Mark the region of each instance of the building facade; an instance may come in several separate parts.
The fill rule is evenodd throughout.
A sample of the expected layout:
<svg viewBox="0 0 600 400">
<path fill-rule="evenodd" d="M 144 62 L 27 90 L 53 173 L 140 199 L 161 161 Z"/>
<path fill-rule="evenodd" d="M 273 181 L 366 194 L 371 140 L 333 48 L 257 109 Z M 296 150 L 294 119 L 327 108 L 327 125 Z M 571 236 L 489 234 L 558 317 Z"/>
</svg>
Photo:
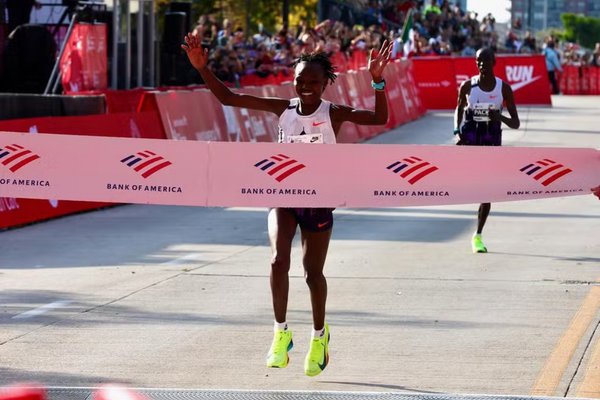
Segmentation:
<svg viewBox="0 0 600 400">
<path fill-rule="evenodd" d="M 553 28 L 562 28 L 562 21 L 560 17 L 562 13 L 573 13 L 596 17 L 600 18 L 600 0 L 512 0 L 512 17 L 513 27 L 518 18 L 520 19 L 523 29 L 531 29 L 535 31 Z"/>
</svg>

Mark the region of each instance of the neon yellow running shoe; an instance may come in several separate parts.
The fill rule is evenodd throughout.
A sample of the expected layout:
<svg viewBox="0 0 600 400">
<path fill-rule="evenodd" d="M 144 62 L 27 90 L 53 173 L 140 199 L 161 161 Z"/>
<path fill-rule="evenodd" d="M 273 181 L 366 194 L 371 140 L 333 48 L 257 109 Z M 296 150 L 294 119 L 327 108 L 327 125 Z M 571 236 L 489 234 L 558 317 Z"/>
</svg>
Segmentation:
<svg viewBox="0 0 600 400">
<path fill-rule="evenodd" d="M 487 253 L 487 249 L 483 243 L 482 240 L 481 236 L 474 236 L 472 239 L 472 247 L 473 253 Z"/>
<path fill-rule="evenodd" d="M 288 329 L 289 330 L 279 330 L 275 331 L 272 345 L 267 356 L 267 367 L 272 368 L 283 368 L 287 367 L 289 360 L 288 352 L 293 348 L 292 331 Z"/>
<path fill-rule="evenodd" d="M 310 348 L 305 360 L 304 367 L 306 375 L 313 377 L 319 375 L 325 368 L 328 364 L 329 360 L 329 352 L 328 350 L 330 338 L 330 333 L 328 325 L 325 323 L 325 333 L 323 338 L 313 338 L 310 345 Z"/>
</svg>

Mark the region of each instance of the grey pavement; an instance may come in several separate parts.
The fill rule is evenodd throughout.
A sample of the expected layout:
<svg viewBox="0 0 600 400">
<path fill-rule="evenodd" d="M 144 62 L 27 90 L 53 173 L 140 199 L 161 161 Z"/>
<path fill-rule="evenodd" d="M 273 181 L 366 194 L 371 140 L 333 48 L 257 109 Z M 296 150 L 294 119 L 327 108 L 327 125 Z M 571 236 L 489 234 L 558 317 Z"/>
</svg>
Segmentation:
<svg viewBox="0 0 600 400">
<path fill-rule="evenodd" d="M 295 337 L 290 366 L 279 371 L 265 368 L 265 358 L 272 336 L 272 316 L 268 274 L 270 257 L 265 209 L 224 209 L 130 205 L 72 216 L 0 233 L 0 386 L 20 381 L 34 381 L 54 387 L 87 387 L 115 381 L 139 388 L 167 388 L 398 392 L 529 395 L 546 362 L 600 278 L 600 202 L 589 196 L 494 204 L 483 238 L 491 253 L 474 255 L 470 251 L 470 239 L 475 227 L 477 205 L 445 207 L 336 210 L 335 228 L 325 271 L 329 282 L 328 321 L 331 327 L 331 363 L 316 379 L 303 376 L 302 364 L 310 341 L 311 315 L 308 290 L 304 282 L 298 240 L 293 250 L 288 321 Z M 505 144 L 520 146 L 600 147 L 598 120 L 600 100 L 582 97 L 554 97 L 555 108 L 520 108 L 522 128 L 516 131 L 505 130 Z M 367 143 L 422 144 L 452 144 L 452 113 L 439 111 L 372 140 Z M 593 347 L 600 316 L 596 307 L 557 384 L 554 395 L 574 396 Z"/>
</svg>

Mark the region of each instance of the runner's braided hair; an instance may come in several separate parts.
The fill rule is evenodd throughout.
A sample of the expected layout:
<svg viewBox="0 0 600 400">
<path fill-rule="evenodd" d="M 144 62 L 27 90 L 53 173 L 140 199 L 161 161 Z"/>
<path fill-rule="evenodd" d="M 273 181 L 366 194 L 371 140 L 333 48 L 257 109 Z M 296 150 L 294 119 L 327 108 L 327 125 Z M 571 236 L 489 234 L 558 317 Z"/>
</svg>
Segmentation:
<svg viewBox="0 0 600 400">
<path fill-rule="evenodd" d="M 294 68 L 299 64 L 303 62 L 309 63 L 313 63 L 317 64 L 322 67 L 326 78 L 332 85 L 338 76 L 334 73 L 336 68 L 331 61 L 329 56 L 324 52 L 320 52 L 318 53 L 302 53 L 300 57 L 292 64 Z"/>
</svg>

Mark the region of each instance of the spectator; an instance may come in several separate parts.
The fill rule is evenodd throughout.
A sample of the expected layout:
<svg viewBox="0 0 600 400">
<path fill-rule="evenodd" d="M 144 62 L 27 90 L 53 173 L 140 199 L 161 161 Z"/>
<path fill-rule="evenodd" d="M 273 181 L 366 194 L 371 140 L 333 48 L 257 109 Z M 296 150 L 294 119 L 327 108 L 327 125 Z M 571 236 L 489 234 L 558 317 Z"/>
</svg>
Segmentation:
<svg viewBox="0 0 600 400">
<path fill-rule="evenodd" d="M 550 41 L 547 45 L 542 54 L 545 56 L 549 79 L 552 86 L 554 94 L 559 94 L 559 90 L 558 85 L 556 79 L 556 74 L 555 72 L 557 68 L 562 74 L 563 70 L 558 59 L 558 55 L 554 50 L 554 42 Z"/>
<path fill-rule="evenodd" d="M 600 67 L 600 43 L 596 43 L 595 49 L 593 53 L 592 54 L 592 58 L 591 65 L 596 67 Z"/>
<path fill-rule="evenodd" d="M 313 28 L 304 18 L 297 27 L 284 27 L 276 34 L 272 35 L 260 25 L 258 31 L 247 37 L 243 28 L 238 27 L 232 32 L 231 21 L 225 20 L 220 28 L 214 15 L 202 15 L 194 31 L 202 37 L 204 46 L 211 48 L 210 66 L 218 76 L 233 82 L 246 73 L 264 77 L 275 75 L 291 76 L 289 68 L 291 62 L 303 52 L 324 51 L 331 55 L 342 53 L 347 59 L 357 52 L 366 52 L 375 47 L 380 47 L 381 42 L 386 39 L 394 43 L 393 52 L 394 57 L 444 56 L 451 55 L 472 57 L 481 47 L 489 47 L 497 53 L 534 53 L 539 51 L 534 36 L 528 31 L 521 40 L 514 31 L 510 31 L 506 42 L 500 43 L 493 15 L 487 14 L 479 21 L 476 13 L 466 12 L 452 0 L 426 0 L 417 8 L 418 0 L 344 0 L 348 3 L 370 13 L 367 21 L 385 18 L 385 23 L 372 25 L 348 25 L 340 21 L 352 21 L 356 17 L 337 20 L 325 20 Z M 548 38 L 547 43 L 554 42 L 554 47 L 543 53 L 554 68 L 551 72 L 561 69 L 559 60 L 572 65 L 598 65 L 600 61 L 600 43 L 593 54 L 583 59 L 577 46 L 570 44 L 563 50 L 556 38 Z M 402 42 L 399 27 L 403 26 L 412 6 L 412 12 L 414 37 L 409 45 Z M 329 10 L 327 15 L 334 15 L 336 10 Z M 517 28 L 519 21 L 515 20 L 513 27 Z M 347 13 L 346 6 L 340 13 Z M 540 46 L 545 49 L 548 45 L 544 43 Z"/>
<path fill-rule="evenodd" d="M 524 48 L 528 49 L 527 53 L 536 53 L 536 41 L 534 37 L 532 35 L 531 31 L 528 30 L 526 33 L 525 39 L 523 40 L 523 44 L 522 48 Z"/>
<path fill-rule="evenodd" d="M 438 15 L 442 13 L 441 9 L 438 7 L 438 3 L 437 0 L 431 0 L 431 1 L 430 5 L 424 8 L 423 12 L 423 16 L 428 17 L 429 12 L 430 13 L 436 14 Z"/>
<path fill-rule="evenodd" d="M 463 50 L 461 54 L 461 56 L 466 57 L 473 57 L 476 55 L 475 40 L 471 38 L 468 43 L 468 44 Z"/>
</svg>

